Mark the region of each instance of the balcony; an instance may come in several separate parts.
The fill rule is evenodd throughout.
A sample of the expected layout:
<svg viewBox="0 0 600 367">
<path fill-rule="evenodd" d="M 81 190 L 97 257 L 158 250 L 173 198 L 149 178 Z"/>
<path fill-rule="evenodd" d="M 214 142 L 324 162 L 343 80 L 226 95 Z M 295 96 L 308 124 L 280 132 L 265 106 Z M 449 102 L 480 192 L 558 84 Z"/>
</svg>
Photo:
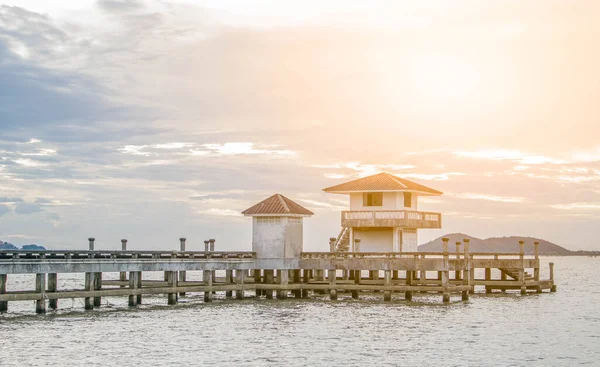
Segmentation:
<svg viewBox="0 0 600 367">
<path fill-rule="evenodd" d="M 442 218 L 441 213 L 425 212 L 405 210 L 394 210 L 392 211 L 342 211 L 341 218 L 342 227 L 395 227 L 440 229 L 441 227 Z"/>
</svg>

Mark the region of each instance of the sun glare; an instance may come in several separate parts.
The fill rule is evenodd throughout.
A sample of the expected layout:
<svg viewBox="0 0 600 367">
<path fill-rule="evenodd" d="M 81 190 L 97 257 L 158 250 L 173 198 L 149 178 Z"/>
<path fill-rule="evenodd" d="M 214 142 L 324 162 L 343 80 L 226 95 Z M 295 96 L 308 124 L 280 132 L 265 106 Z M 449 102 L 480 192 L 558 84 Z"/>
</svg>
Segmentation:
<svg viewBox="0 0 600 367">
<path fill-rule="evenodd" d="M 463 101 L 471 98 L 476 94 L 480 81 L 480 76 L 476 67 L 463 58 L 455 55 L 441 52 L 430 52 L 418 54 L 413 58 L 412 67 L 412 75 L 415 88 L 420 96 L 432 102 L 448 101 L 453 102 Z"/>
</svg>

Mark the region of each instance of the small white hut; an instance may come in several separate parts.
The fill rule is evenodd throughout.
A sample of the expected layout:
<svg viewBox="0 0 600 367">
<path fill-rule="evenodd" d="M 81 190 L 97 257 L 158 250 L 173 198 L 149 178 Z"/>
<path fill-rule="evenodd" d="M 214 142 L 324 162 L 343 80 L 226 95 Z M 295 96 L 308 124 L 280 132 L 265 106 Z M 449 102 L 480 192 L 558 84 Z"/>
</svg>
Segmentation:
<svg viewBox="0 0 600 367">
<path fill-rule="evenodd" d="M 443 193 L 433 189 L 409 180 L 398 177 L 384 172 L 326 188 L 322 191 L 329 193 L 350 195 L 350 210 L 342 212 L 341 222 L 342 228 L 336 242 L 336 250 L 341 251 L 386 252 L 416 252 L 418 243 L 417 230 L 428 228 L 441 228 L 442 217 L 440 213 L 418 211 L 418 196 L 439 196 Z M 359 243 L 355 243 L 354 239 L 360 239 Z"/>
<path fill-rule="evenodd" d="M 242 212 L 246 216 L 253 217 L 252 230 L 252 248 L 258 258 L 299 258 L 303 249 L 303 217 L 313 216 L 312 212 L 291 200 L 280 194 L 276 194 Z"/>
</svg>

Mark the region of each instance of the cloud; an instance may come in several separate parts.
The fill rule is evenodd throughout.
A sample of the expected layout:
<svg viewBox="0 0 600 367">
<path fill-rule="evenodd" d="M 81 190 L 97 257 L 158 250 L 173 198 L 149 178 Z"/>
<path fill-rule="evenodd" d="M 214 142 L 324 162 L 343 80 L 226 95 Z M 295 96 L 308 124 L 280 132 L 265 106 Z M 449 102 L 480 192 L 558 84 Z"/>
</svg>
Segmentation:
<svg viewBox="0 0 600 367">
<path fill-rule="evenodd" d="M 203 147 L 213 152 L 217 153 L 221 155 L 249 155 L 258 154 L 267 155 L 286 156 L 290 156 L 296 154 L 290 150 L 264 149 L 256 149 L 254 143 L 248 142 L 228 142 L 223 144 L 204 144 Z"/>
<path fill-rule="evenodd" d="M 497 202 L 510 203 L 521 203 L 525 201 L 525 198 L 521 197 L 509 197 L 489 195 L 485 194 L 469 193 L 465 193 L 463 194 L 459 194 L 453 195 L 462 199 L 466 199 L 481 200 Z"/>
<path fill-rule="evenodd" d="M 420 173 L 410 173 L 402 174 L 403 179 L 404 178 L 414 178 L 424 180 L 431 180 L 444 181 L 448 180 L 452 176 L 464 176 L 465 174 L 466 173 L 456 172 L 449 172 L 447 173 L 430 174 Z"/>
<path fill-rule="evenodd" d="M 188 197 L 190 198 L 188 199 L 200 201 L 217 200 L 221 200 L 228 199 L 226 200 L 244 198 L 247 192 L 238 190 L 236 191 L 231 191 L 223 193 L 211 193 L 199 194 Z"/>
<path fill-rule="evenodd" d="M 205 211 L 207 212 L 202 212 L 202 214 L 211 216 L 224 217 L 240 217 L 244 216 L 239 212 L 234 210 L 228 209 L 224 209 L 212 208 Z"/>
<path fill-rule="evenodd" d="M 0 197 L 0 203 L 14 203 L 24 201 L 20 198 L 16 197 Z"/>
<path fill-rule="evenodd" d="M 32 214 L 37 213 L 42 211 L 41 206 L 37 204 L 31 203 L 20 202 L 16 204 L 15 209 L 15 213 L 18 214 Z"/>
<path fill-rule="evenodd" d="M 324 175 L 326 178 L 340 180 L 338 179 L 342 179 L 350 177 L 350 176 L 346 174 L 334 173 L 325 173 Z"/>
<path fill-rule="evenodd" d="M 31 159 L 25 158 L 21 158 L 19 159 L 15 159 L 14 162 L 20 165 L 28 167 L 42 167 L 46 166 L 46 164 Z"/>
<path fill-rule="evenodd" d="M 52 156 L 57 154 L 56 150 L 52 149 L 41 149 L 35 152 L 29 152 L 19 153 L 23 156 Z"/>
<path fill-rule="evenodd" d="M 345 206 L 339 205 L 335 205 L 328 202 L 325 202 L 316 200 L 299 198 L 297 200 L 303 203 L 311 208 L 323 208 L 335 211 L 347 210 L 349 209 Z"/>
<path fill-rule="evenodd" d="M 7 213 L 11 211 L 10 207 L 6 206 L 8 205 L 0 204 L 0 217 Z"/>
<path fill-rule="evenodd" d="M 115 91 L 100 83 L 94 78 L 65 67 L 74 56 L 67 51 L 80 55 L 85 53 L 85 44 L 76 44 L 75 38 L 57 26 L 49 17 L 20 8 L 0 5 L 0 109 L 2 116 L 0 120 L 0 128 L 6 136 L 36 135 L 36 138 L 29 140 L 33 145 L 41 140 L 58 141 L 67 140 L 71 141 L 88 139 L 92 136 L 106 138 L 115 137 L 106 130 L 118 130 L 123 136 L 133 129 L 132 122 L 148 114 L 130 105 L 115 102 Z M 23 57 L 14 52 L 14 44 L 22 45 L 22 49 L 26 49 L 29 57 Z M 114 121 L 130 120 L 130 126 L 117 125 Z M 37 152 L 47 156 L 55 153 L 50 150 Z M 44 65 L 55 61 L 59 67 Z"/>
<path fill-rule="evenodd" d="M 274 149 L 269 149 L 270 147 L 257 148 L 255 144 L 251 142 L 245 142 L 241 143 L 233 142 L 228 142 L 221 144 L 212 143 L 199 145 L 195 143 L 179 143 L 167 143 L 147 145 L 127 145 L 117 150 L 121 153 L 140 156 L 165 156 L 169 155 L 176 156 L 170 151 L 181 151 L 176 153 L 177 156 L 187 155 L 192 156 L 205 156 L 209 155 L 216 156 L 260 155 L 273 156 L 294 156 L 296 153 L 290 150 Z"/>
<path fill-rule="evenodd" d="M 550 205 L 551 208 L 562 210 L 600 210 L 600 203 L 569 203 L 567 204 L 558 204 Z"/>
<path fill-rule="evenodd" d="M 490 160 L 508 160 L 516 162 L 522 165 L 558 164 L 564 164 L 569 163 L 569 161 L 540 155 L 534 155 L 516 150 L 508 150 L 499 149 L 495 150 L 462 151 L 453 152 L 454 156 L 479 159 Z"/>
<path fill-rule="evenodd" d="M 47 204 L 52 203 L 52 200 L 45 198 L 37 198 L 35 201 L 36 204 Z"/>
<path fill-rule="evenodd" d="M 195 145 L 191 143 L 173 142 L 174 143 L 169 143 L 157 144 L 153 146 L 154 148 L 159 149 L 165 149 L 169 150 L 176 149 L 182 149 L 182 148 L 194 146 Z"/>
<path fill-rule="evenodd" d="M 110 13 L 117 14 L 124 13 L 128 13 L 143 9 L 143 5 L 140 1 L 134 0 L 98 0 L 97 5 L 103 10 Z"/>
<path fill-rule="evenodd" d="M 148 145 L 135 146 L 137 145 L 127 145 L 124 147 L 119 149 L 120 152 L 126 154 L 138 155 L 143 156 L 147 156 L 152 155 L 150 154 L 152 153 L 143 151 L 147 146 Z"/>
</svg>

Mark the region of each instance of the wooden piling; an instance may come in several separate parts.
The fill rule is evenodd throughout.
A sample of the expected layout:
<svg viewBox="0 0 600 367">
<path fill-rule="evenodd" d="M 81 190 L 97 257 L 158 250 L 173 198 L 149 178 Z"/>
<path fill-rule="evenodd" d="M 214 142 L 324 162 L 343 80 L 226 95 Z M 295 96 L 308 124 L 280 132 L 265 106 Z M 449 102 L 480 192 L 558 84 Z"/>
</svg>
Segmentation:
<svg viewBox="0 0 600 367">
<path fill-rule="evenodd" d="M 121 272 L 120 271 L 119 276 L 120 281 L 127 281 L 127 273 L 125 272 Z M 122 246 L 121 247 L 121 251 L 126 251 L 127 249 L 127 239 L 122 239 L 121 242 Z M 121 288 L 123 288 L 126 286 L 122 285 Z M 166 282 L 166 277 L 165 280 Z"/>
<path fill-rule="evenodd" d="M 136 289 L 138 284 L 137 279 L 137 272 L 135 272 L 131 271 L 130 273 L 129 271 L 129 288 L 132 290 Z M 128 303 L 129 307 L 135 307 L 137 304 L 137 298 L 135 294 L 129 294 L 128 299 Z"/>
<path fill-rule="evenodd" d="M 299 269 L 294 269 L 293 271 L 292 269 L 293 275 L 293 283 L 296 284 L 301 284 L 301 273 Z M 297 298 L 302 298 L 302 289 L 295 289 L 294 291 L 293 289 L 294 297 Z"/>
<path fill-rule="evenodd" d="M 539 250 L 539 246 L 540 242 L 535 240 L 534 245 L 534 258 L 535 262 L 534 275 L 534 281 L 539 282 L 540 280 L 540 269 Z M 542 293 L 542 289 L 538 282 L 538 284 L 536 287 L 536 293 Z"/>
<path fill-rule="evenodd" d="M 280 286 L 284 287 L 288 285 L 289 281 L 289 272 L 286 270 L 277 270 L 279 282 Z M 287 297 L 288 290 L 284 289 L 279 289 L 277 292 L 277 299 L 286 299 Z"/>
<path fill-rule="evenodd" d="M 385 270 L 384 273 L 384 286 L 391 286 L 391 270 Z M 384 293 L 384 301 L 391 301 L 392 292 L 388 290 L 385 290 Z"/>
<path fill-rule="evenodd" d="M 335 288 L 337 275 L 336 274 L 336 269 L 329 269 L 328 272 L 328 277 L 330 288 L 330 299 L 333 300 L 337 300 L 337 289 Z"/>
<path fill-rule="evenodd" d="M 336 243 L 337 239 L 335 237 L 331 237 L 329 240 L 330 250 L 331 253 L 336 252 Z"/>
<path fill-rule="evenodd" d="M 90 273 L 88 277 L 91 277 L 92 287 L 93 290 L 100 290 L 102 282 L 102 273 L 97 272 L 95 273 Z M 88 251 L 95 251 L 95 238 L 91 236 L 88 240 Z M 93 306 L 98 307 L 101 305 L 101 297 L 93 297 Z M 94 254 L 89 254 L 89 258 L 92 259 L 94 258 Z"/>
<path fill-rule="evenodd" d="M 315 272 L 315 281 L 319 281 L 320 282 L 324 281 L 324 270 L 322 269 L 316 269 Z M 317 289 L 319 290 L 314 290 L 314 293 L 317 294 L 325 294 L 325 291 L 321 289 Z"/>
<path fill-rule="evenodd" d="M 413 271 L 407 270 L 406 273 L 406 277 L 405 282 L 407 286 L 411 286 L 412 285 L 413 277 Z M 405 292 L 405 299 L 410 301 L 413 297 L 413 291 L 408 290 L 406 291 Z"/>
<path fill-rule="evenodd" d="M 36 276 L 36 293 L 41 293 L 41 299 L 36 300 L 36 307 L 35 312 L 39 314 L 46 313 L 46 304 L 45 300 L 46 284 L 46 273 L 37 273 Z"/>
<path fill-rule="evenodd" d="M 204 270 L 203 273 L 203 279 L 204 285 L 205 285 L 210 288 L 204 292 L 204 302 L 212 302 L 213 298 L 213 293 L 212 289 L 213 283 L 213 274 L 212 270 Z"/>
<path fill-rule="evenodd" d="M 420 273 L 420 281 L 423 285 L 427 280 L 426 270 L 421 270 Z M 425 259 L 425 255 L 421 255 L 421 260 Z"/>
<path fill-rule="evenodd" d="M 470 288 L 471 283 L 470 278 L 470 239 L 463 239 L 464 244 L 463 265 L 464 265 L 463 270 L 463 286 Z M 462 290 L 462 301 L 469 301 L 469 290 Z"/>
<path fill-rule="evenodd" d="M 101 290 L 102 288 L 102 273 L 100 272 L 96 272 L 95 274 L 94 272 L 93 289 L 96 290 Z M 101 296 L 97 296 L 93 298 L 94 307 L 100 307 L 101 305 Z"/>
<path fill-rule="evenodd" d="M 176 287 L 177 283 L 176 272 L 172 271 L 165 271 L 165 277 L 167 281 L 167 286 L 171 288 L 172 287 Z M 177 304 L 177 294 L 175 293 L 168 293 L 168 303 L 169 305 L 173 305 Z"/>
<path fill-rule="evenodd" d="M 142 276 L 142 272 L 140 271 L 138 272 L 136 272 L 136 279 L 137 285 L 136 283 L 136 288 L 140 289 L 143 285 Z M 136 294 L 136 303 L 137 305 L 141 305 L 142 303 L 142 294 L 138 294 L 137 296 Z"/>
<path fill-rule="evenodd" d="M 460 249 L 461 243 L 462 242 L 459 241 L 455 242 L 456 248 L 456 257 L 457 263 L 459 262 L 460 258 Z M 458 268 L 456 271 L 455 269 L 455 280 L 461 280 L 461 272 Z"/>
<path fill-rule="evenodd" d="M 270 269 L 265 269 L 264 272 L 264 283 L 269 285 L 274 283 L 274 270 Z M 268 289 L 266 290 L 265 291 L 265 295 L 267 299 L 273 299 L 273 291 L 272 289 Z"/>
<path fill-rule="evenodd" d="M 308 298 L 309 296 L 309 290 L 307 287 L 311 277 L 310 275 L 312 271 L 313 270 L 307 269 L 303 269 L 302 272 L 302 282 L 304 283 L 305 287 L 304 286 L 301 292 L 301 297 L 304 298 Z"/>
<path fill-rule="evenodd" d="M 186 251 L 186 238 L 182 237 L 178 240 L 180 240 L 180 251 L 182 252 Z M 186 281 L 186 271 L 179 271 L 179 282 L 183 283 L 184 282 Z M 185 296 L 186 293 L 185 292 L 181 292 L 180 291 L 179 296 Z"/>
<path fill-rule="evenodd" d="M 49 273 L 47 277 L 48 277 L 48 288 L 47 293 L 55 293 L 57 290 L 57 273 Z M 58 300 L 56 299 L 49 299 L 49 308 L 53 310 L 56 310 L 58 305 Z"/>
<path fill-rule="evenodd" d="M 7 275 L 8 274 L 0 274 L 0 295 L 6 293 Z M 7 312 L 8 310 L 8 301 L 0 301 L 0 313 Z"/>
<path fill-rule="evenodd" d="M 556 293 L 556 286 L 554 282 L 554 264 L 555 263 L 551 262 L 549 264 L 549 273 L 550 273 L 549 277 L 551 281 L 552 285 L 551 286 L 550 292 L 554 293 L 555 291 Z"/>
<path fill-rule="evenodd" d="M 94 280 L 93 273 L 85 273 L 84 282 L 84 287 L 86 291 L 90 291 L 93 290 L 94 286 Z M 94 306 L 93 303 L 93 299 L 90 297 L 85 297 L 84 300 L 84 306 L 85 310 L 93 310 Z"/>
<path fill-rule="evenodd" d="M 525 271 L 524 250 L 524 241 L 520 239 L 519 244 L 519 256 L 521 263 L 521 265 L 519 269 L 519 281 L 521 285 L 521 289 L 520 291 L 521 295 L 525 295 L 527 292 L 526 284 Z"/>
<path fill-rule="evenodd" d="M 209 252 L 209 240 L 204 240 L 205 248 L 205 252 Z"/>
<path fill-rule="evenodd" d="M 449 265 L 448 244 L 449 238 L 443 238 L 443 267 L 442 276 L 443 298 L 443 303 L 450 303 L 449 282 Z"/>
<path fill-rule="evenodd" d="M 362 277 L 361 270 L 354 270 L 354 283 L 355 285 L 359 285 Z M 354 299 L 358 299 L 359 297 L 359 291 L 357 290 L 352 290 L 351 293 L 352 298 Z"/>
<path fill-rule="evenodd" d="M 253 269 L 254 284 L 260 284 L 262 280 L 261 271 L 261 269 Z M 256 297 L 260 297 L 262 293 L 262 290 L 258 289 L 255 290 Z"/>
<path fill-rule="evenodd" d="M 486 281 L 490 281 L 491 279 L 491 268 L 485 268 L 484 273 L 485 271 L 485 279 Z M 490 286 L 486 285 L 485 288 L 487 294 L 492 293 L 492 289 Z"/>
<path fill-rule="evenodd" d="M 228 284 L 233 284 L 233 270 L 226 270 L 225 273 L 225 283 Z M 227 298 L 231 298 L 233 294 L 233 292 L 231 291 L 226 291 L 225 293 L 225 297 Z"/>
<path fill-rule="evenodd" d="M 236 283 L 239 287 L 236 291 L 236 299 L 244 299 L 244 280 L 245 282 L 244 275 L 244 271 L 242 270 L 236 270 L 235 273 Z"/>
<path fill-rule="evenodd" d="M 369 278 L 370 280 L 374 280 L 379 279 L 379 276 L 378 271 L 374 270 L 369 270 Z"/>
<path fill-rule="evenodd" d="M 469 271 L 469 281 L 471 286 L 470 287 L 469 294 L 474 294 L 475 292 L 475 267 L 471 264 L 473 264 L 473 260 L 474 256 L 470 254 L 469 257 L 470 270 Z"/>
</svg>

